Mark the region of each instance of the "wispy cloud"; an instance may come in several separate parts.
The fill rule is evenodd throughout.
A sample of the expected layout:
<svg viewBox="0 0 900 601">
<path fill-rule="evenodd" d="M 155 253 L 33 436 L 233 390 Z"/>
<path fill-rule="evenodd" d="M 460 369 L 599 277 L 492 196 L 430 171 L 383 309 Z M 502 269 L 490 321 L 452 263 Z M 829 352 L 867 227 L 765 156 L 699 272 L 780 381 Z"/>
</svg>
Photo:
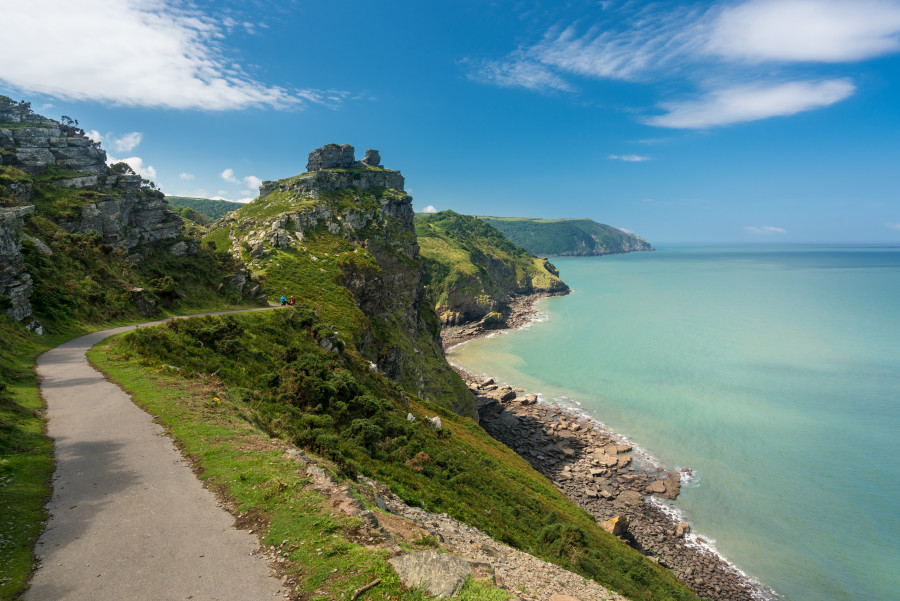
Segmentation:
<svg viewBox="0 0 900 601">
<path fill-rule="evenodd" d="M 651 158 L 647 156 L 637 155 L 614 155 L 610 154 L 607 158 L 611 160 L 618 160 L 628 162 L 642 162 L 651 160 Z"/>
<path fill-rule="evenodd" d="M 813 63 L 848 63 L 900 52 L 900 0 L 746 0 L 698 8 L 675 3 L 626 3 L 605 6 L 593 22 L 587 18 L 571 24 L 551 27 L 535 42 L 521 46 L 499 60 L 464 61 L 473 80 L 507 87 L 516 86 L 531 90 L 576 92 L 576 78 L 627 81 L 648 84 L 665 83 L 666 95 L 676 80 L 697 87 L 701 96 L 684 99 L 669 97 L 658 105 L 667 113 L 643 121 L 661 127 L 692 128 L 716 127 L 818 109 L 844 100 L 856 91 L 854 82 L 844 79 L 801 74 Z M 710 111 L 710 116 L 703 119 L 702 111 Z"/>
<path fill-rule="evenodd" d="M 179 179 L 186 181 L 192 180 L 195 179 L 195 175 L 189 173 L 183 172 L 179 175 Z"/>
<path fill-rule="evenodd" d="M 209 110 L 230 110 L 250 107 L 301 108 L 311 103 L 331 105 L 339 103 L 347 92 L 310 89 L 290 90 L 256 81 L 228 56 L 224 40 L 225 24 L 187 4 L 174 0 L 148 0 L 144 2 L 113 0 L 30 0 L 26 2 L 3 3 L 4 22 L 16 25 L 4 28 L 0 62 L 0 80 L 26 93 L 39 93 L 62 99 L 101 101 L 119 105 Z M 62 53 L 54 44 L 34 44 L 35 39 L 58 40 L 71 38 L 74 31 L 78 36 L 77 43 L 68 44 Z M 243 23 L 243 30 L 253 29 Z"/>
<path fill-rule="evenodd" d="M 843 100 L 853 94 L 856 88 L 848 79 L 814 82 L 791 82 L 779 84 L 768 84 L 746 85 L 712 91 L 699 99 L 663 103 L 661 107 L 668 113 L 648 118 L 644 121 L 651 125 L 672 128 L 707 128 L 794 114 L 801 112 L 825 107 Z"/>
<path fill-rule="evenodd" d="M 243 177 L 243 180 L 249 188 L 259 188 L 262 183 L 261 179 L 253 175 Z"/>
<path fill-rule="evenodd" d="M 787 233 L 787 229 L 768 225 L 760 227 L 748 226 L 744 228 L 746 232 L 756 235 L 764 236 L 775 235 L 782 235 Z"/>
<path fill-rule="evenodd" d="M 896 222 L 889 222 L 885 225 L 889 228 L 895 230 L 900 230 L 900 223 Z"/>
</svg>

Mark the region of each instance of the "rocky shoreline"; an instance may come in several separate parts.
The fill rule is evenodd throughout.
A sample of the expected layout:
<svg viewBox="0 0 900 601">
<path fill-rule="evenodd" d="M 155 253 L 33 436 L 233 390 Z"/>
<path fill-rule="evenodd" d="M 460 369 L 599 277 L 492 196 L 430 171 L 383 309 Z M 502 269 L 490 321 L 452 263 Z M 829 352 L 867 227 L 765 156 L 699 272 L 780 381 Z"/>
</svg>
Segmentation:
<svg viewBox="0 0 900 601">
<path fill-rule="evenodd" d="M 690 469 L 670 473 L 659 467 L 636 465 L 632 453 L 633 449 L 622 438 L 576 410 L 540 401 L 536 394 L 520 396 L 523 390 L 497 384 L 490 378 L 481 378 L 457 368 L 477 398 L 480 423 L 489 434 L 515 451 L 552 482 L 571 500 L 590 513 L 609 531 L 652 560 L 669 569 L 700 597 L 717 601 L 748 601 L 769 598 L 770 594 L 756 585 L 712 550 L 703 539 L 691 534 L 689 523 L 677 521 L 654 496 L 673 500 L 678 496 L 683 476 L 689 477 Z M 535 314 L 534 297 L 521 297 L 516 304 L 517 316 L 508 320 L 518 328 L 531 321 Z M 444 338 L 445 348 L 482 336 L 489 331 L 473 328 L 467 332 L 458 328 Z"/>
</svg>

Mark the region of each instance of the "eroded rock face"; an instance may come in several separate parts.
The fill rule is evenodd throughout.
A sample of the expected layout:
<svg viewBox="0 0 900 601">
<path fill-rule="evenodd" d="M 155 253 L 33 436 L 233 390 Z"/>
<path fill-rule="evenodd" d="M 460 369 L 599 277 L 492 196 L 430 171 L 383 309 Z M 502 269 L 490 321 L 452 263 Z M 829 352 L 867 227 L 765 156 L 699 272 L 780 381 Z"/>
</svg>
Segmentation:
<svg viewBox="0 0 900 601">
<path fill-rule="evenodd" d="M 356 163 L 354 146 L 350 145 L 327 144 L 310 152 L 306 170 L 310 172 L 326 169 L 346 169 L 354 167 Z"/>
<path fill-rule="evenodd" d="M 69 232 L 87 233 L 93 231 L 100 233 L 107 244 L 122 245 L 130 249 L 140 245 L 162 240 L 174 239 L 180 235 L 183 219 L 171 210 L 164 198 L 157 198 L 145 195 L 141 191 L 142 178 L 138 175 L 107 176 L 105 187 L 111 193 L 105 199 L 82 206 L 79 219 L 64 221 L 59 224 Z"/>
<path fill-rule="evenodd" d="M 25 269 L 24 260 L 21 253 L 22 229 L 24 222 L 24 217 L 34 211 L 33 205 L 28 207 L 0 208 L 0 297 L 6 297 L 10 300 L 4 302 L 6 314 L 16 322 L 21 322 L 31 316 L 31 306 L 29 300 L 32 290 L 32 279 Z"/>
</svg>

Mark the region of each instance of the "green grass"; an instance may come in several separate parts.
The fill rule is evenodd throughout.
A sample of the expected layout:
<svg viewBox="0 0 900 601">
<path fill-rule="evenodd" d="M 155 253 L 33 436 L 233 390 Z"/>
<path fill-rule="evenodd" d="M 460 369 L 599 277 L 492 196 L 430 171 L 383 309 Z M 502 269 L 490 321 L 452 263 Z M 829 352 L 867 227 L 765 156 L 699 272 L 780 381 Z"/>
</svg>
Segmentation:
<svg viewBox="0 0 900 601">
<path fill-rule="evenodd" d="M 367 361 L 349 346 L 341 353 L 331 354 L 320 346 L 332 329 L 307 308 L 299 307 L 293 310 L 185 320 L 154 328 L 143 328 L 113 341 L 102 355 L 91 356 L 118 380 L 118 370 L 132 370 L 135 381 L 143 375 L 153 382 L 172 365 L 180 368 L 182 399 L 188 387 L 204 381 L 210 386 L 207 399 L 214 394 L 263 435 L 280 438 L 323 455 L 349 478 L 361 473 L 389 485 L 406 502 L 439 513 L 443 512 L 485 531 L 498 540 L 564 566 L 635 599 L 695 599 L 673 576 L 601 530 L 592 517 L 567 500 L 555 487 L 512 451 L 491 438 L 474 422 L 402 391 L 395 383 L 370 370 Z M 427 417 L 440 415 L 444 427 L 436 432 L 425 424 Z M 191 428 L 189 417 L 181 414 L 171 428 Z M 252 476 L 258 487 L 271 476 Z M 408 412 L 418 417 L 414 424 L 405 420 Z M 210 438 L 225 438 L 224 432 L 215 432 Z M 151 382 L 145 386 L 151 391 L 159 386 Z M 165 376 L 175 385 L 175 376 Z"/>
<path fill-rule="evenodd" d="M 366 547 L 352 540 L 360 522 L 334 510 L 329 499 L 306 487 L 308 480 L 295 462 L 284 455 L 283 445 L 274 444 L 268 435 L 254 426 L 253 409 L 227 393 L 216 379 L 182 380 L 167 374 L 164 369 L 148 369 L 135 360 L 124 360 L 120 354 L 127 346 L 121 339 L 102 343 L 89 352 L 90 359 L 130 392 L 140 406 L 155 416 L 174 438 L 184 453 L 196 462 L 206 486 L 231 500 L 236 505 L 237 519 L 261 528 L 260 538 L 264 545 L 274 547 L 287 560 L 285 572 L 297 580 L 291 587 L 304 599 L 349 599 L 353 592 L 376 579 L 382 582 L 359 598 L 377 600 L 423 601 L 428 598 L 419 591 L 406 590 L 387 563 L 387 550 Z M 509 595 L 484 582 L 469 581 L 459 599 L 504 601 Z"/>
</svg>

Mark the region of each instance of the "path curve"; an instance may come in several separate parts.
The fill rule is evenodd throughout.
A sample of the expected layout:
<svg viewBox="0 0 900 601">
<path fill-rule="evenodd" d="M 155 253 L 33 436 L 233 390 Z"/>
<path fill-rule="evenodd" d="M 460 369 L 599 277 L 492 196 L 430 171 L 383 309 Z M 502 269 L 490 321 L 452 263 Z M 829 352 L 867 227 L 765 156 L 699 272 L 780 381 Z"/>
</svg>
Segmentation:
<svg viewBox="0 0 900 601">
<path fill-rule="evenodd" d="M 51 516 L 36 549 L 41 563 L 23 600 L 28 601 L 69 600 L 116 601 L 253 601 L 278 598 L 282 596 L 281 582 L 271 575 L 256 536 L 233 528 L 233 518 L 200 483 L 183 457 L 153 418 L 133 404 L 129 396 L 86 363 L 86 350 L 111 335 L 164 321 L 115 328 L 79 337 L 44 353 L 37 360 L 40 388 L 47 404 L 48 434 L 55 439 L 56 468 L 53 478 L 53 495 L 48 507 Z"/>
</svg>

